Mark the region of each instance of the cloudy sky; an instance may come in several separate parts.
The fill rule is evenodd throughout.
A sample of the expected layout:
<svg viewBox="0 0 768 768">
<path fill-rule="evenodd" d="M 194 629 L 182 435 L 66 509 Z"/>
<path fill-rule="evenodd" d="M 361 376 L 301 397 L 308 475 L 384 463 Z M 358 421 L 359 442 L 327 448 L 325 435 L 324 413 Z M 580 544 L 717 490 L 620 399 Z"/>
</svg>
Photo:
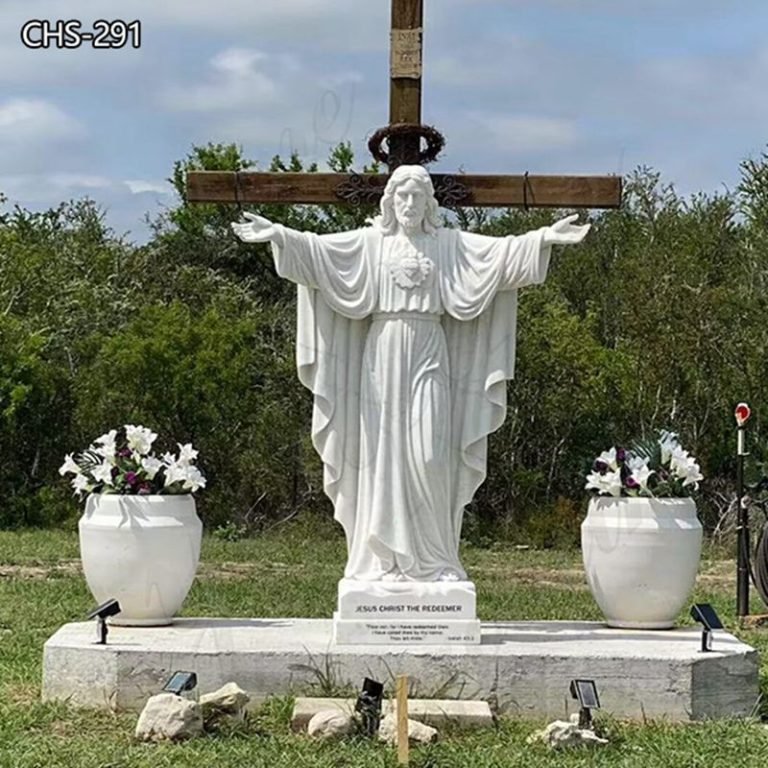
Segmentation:
<svg viewBox="0 0 768 768">
<path fill-rule="evenodd" d="M 90 196 L 105 207 L 111 227 L 139 242 L 147 235 L 141 219 L 175 200 L 165 179 L 194 144 L 234 141 L 247 156 L 265 166 L 273 155 L 297 150 L 305 159 L 322 162 L 333 145 L 348 140 L 363 159 L 366 136 L 388 121 L 389 0 L 4 0 L 0 0 L 0 190 L 13 202 L 38 210 L 73 197 Z M 506 173 L 625 173 L 640 165 L 653 166 L 684 193 L 734 188 L 742 159 L 759 155 L 768 144 L 768 3 L 762 0 L 425 0 L 424 120 L 441 128 L 448 142 L 441 162 L 432 169 Z M 87 30 L 99 19 L 141 22 L 141 47 L 118 50 L 68 49 L 28 50 L 21 44 L 20 29 L 29 19 L 75 19 Z"/>
</svg>

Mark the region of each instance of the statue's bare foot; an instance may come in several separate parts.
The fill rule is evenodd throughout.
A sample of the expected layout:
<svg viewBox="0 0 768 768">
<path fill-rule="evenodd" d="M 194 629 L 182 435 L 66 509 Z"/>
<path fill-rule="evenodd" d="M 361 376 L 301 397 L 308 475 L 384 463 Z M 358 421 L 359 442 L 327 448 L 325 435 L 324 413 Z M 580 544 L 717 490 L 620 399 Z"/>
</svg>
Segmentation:
<svg viewBox="0 0 768 768">
<path fill-rule="evenodd" d="M 390 571 L 386 573 L 382 576 L 382 581 L 395 582 L 404 581 L 405 579 L 404 575 L 397 569 L 395 568 Z"/>
<path fill-rule="evenodd" d="M 444 582 L 456 582 L 461 580 L 460 575 L 455 570 L 449 569 L 444 569 L 440 574 L 437 581 Z"/>
</svg>

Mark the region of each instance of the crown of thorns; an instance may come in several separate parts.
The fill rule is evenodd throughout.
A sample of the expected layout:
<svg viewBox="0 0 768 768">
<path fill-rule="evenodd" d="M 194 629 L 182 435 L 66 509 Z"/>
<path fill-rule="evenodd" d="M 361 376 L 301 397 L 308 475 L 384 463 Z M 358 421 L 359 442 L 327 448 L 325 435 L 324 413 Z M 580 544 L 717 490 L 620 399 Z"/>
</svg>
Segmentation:
<svg viewBox="0 0 768 768">
<path fill-rule="evenodd" d="M 395 123 L 379 129 L 373 133 L 368 142 L 368 148 L 374 158 L 382 164 L 389 164 L 390 152 L 383 148 L 386 141 L 388 149 L 391 137 L 407 137 L 416 136 L 426 141 L 426 147 L 419 151 L 418 164 L 427 164 L 436 160 L 445 145 L 445 140 L 442 134 L 433 127 L 421 124 L 411 123 Z"/>
</svg>

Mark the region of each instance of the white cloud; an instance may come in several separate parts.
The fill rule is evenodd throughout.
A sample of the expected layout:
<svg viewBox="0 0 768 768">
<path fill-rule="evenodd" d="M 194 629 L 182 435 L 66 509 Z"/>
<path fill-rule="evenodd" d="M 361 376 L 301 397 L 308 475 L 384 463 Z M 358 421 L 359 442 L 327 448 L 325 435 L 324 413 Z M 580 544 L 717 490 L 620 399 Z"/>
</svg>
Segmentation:
<svg viewBox="0 0 768 768">
<path fill-rule="evenodd" d="M 134 180 L 125 180 L 124 183 L 129 189 L 132 194 L 153 193 L 164 195 L 171 194 L 173 190 L 171 186 L 168 182 L 152 181 L 140 179 Z"/>
<path fill-rule="evenodd" d="M 65 199 L 73 197 L 92 196 L 95 191 L 100 194 L 114 190 L 116 185 L 114 181 L 106 177 L 85 173 L 20 173 L 20 174 L 0 176 L 0 190 L 12 198 L 28 204 L 53 206 Z"/>
<path fill-rule="evenodd" d="M 247 77 L 254 74 L 256 64 L 268 58 L 266 54 L 260 51 L 252 49 L 236 48 L 231 48 L 221 52 L 212 58 L 210 63 L 213 69 L 236 76 L 242 76 Z"/>
<path fill-rule="evenodd" d="M 113 186 L 114 182 L 107 178 L 102 176 L 86 174 L 66 173 L 56 173 L 47 177 L 45 182 L 58 189 L 77 190 L 100 190 L 107 189 Z"/>
<path fill-rule="evenodd" d="M 53 139 L 68 139 L 79 138 L 85 134 L 85 129 L 78 121 L 52 103 L 41 99 L 31 99 L 17 98 L 0 103 L 0 138 L 3 142 L 28 143 L 35 141 Z"/>
<path fill-rule="evenodd" d="M 269 56 L 259 51 L 250 49 L 232 48 L 221 52 L 211 59 L 209 63 L 212 71 L 204 83 L 178 83 L 168 86 L 161 91 L 160 99 L 165 106 L 173 110 L 212 111 L 236 109 L 256 105 L 262 105 L 273 100 L 278 90 L 276 83 L 263 69 L 270 63 Z"/>
<path fill-rule="evenodd" d="M 85 144 L 84 140 L 88 135 L 84 125 L 55 104 L 42 99 L 28 98 L 18 98 L 0 102 L 0 168 L 7 174 L 41 173 L 45 171 L 70 171 L 69 164 Z"/>
<path fill-rule="evenodd" d="M 492 141 L 498 149 L 515 154 L 519 153 L 568 148 L 576 142 L 577 132 L 574 122 L 570 120 L 542 116 L 526 115 L 495 114 L 490 112 L 475 112 L 471 111 L 466 114 L 466 119 L 475 125 L 479 133 Z"/>
</svg>

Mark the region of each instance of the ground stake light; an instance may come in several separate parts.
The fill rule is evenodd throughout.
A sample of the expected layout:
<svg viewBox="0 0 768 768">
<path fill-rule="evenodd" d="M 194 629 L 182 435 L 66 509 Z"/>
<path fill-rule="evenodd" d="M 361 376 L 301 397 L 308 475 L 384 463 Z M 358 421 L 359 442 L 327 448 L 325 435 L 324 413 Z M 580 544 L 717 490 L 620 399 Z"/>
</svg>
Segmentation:
<svg viewBox="0 0 768 768">
<path fill-rule="evenodd" d="M 694 604 L 691 609 L 690 615 L 696 621 L 702 624 L 702 629 L 701 652 L 712 652 L 712 630 L 717 629 L 723 629 L 723 625 L 716 612 L 710 604 Z"/>
<path fill-rule="evenodd" d="M 600 704 L 596 686 L 594 680 L 586 679 L 573 679 L 570 684 L 570 691 L 571 697 L 578 700 L 580 706 L 579 719 L 579 728 L 592 728 L 592 709 L 600 709 Z"/>
<path fill-rule="evenodd" d="M 121 609 L 119 602 L 115 599 L 109 599 L 90 611 L 87 615 L 88 619 L 97 618 L 97 644 L 106 644 L 108 631 L 106 619 L 120 613 Z"/>
<path fill-rule="evenodd" d="M 163 687 L 163 691 L 172 693 L 181 697 L 184 693 L 192 691 L 197 687 L 197 676 L 195 672 L 175 671 Z"/>
<path fill-rule="evenodd" d="M 361 714 L 363 730 L 366 736 L 373 738 L 377 734 L 381 717 L 382 702 L 383 696 L 383 684 L 371 679 L 365 678 L 363 684 L 362 690 L 358 696 L 355 706 L 355 711 Z"/>
</svg>

